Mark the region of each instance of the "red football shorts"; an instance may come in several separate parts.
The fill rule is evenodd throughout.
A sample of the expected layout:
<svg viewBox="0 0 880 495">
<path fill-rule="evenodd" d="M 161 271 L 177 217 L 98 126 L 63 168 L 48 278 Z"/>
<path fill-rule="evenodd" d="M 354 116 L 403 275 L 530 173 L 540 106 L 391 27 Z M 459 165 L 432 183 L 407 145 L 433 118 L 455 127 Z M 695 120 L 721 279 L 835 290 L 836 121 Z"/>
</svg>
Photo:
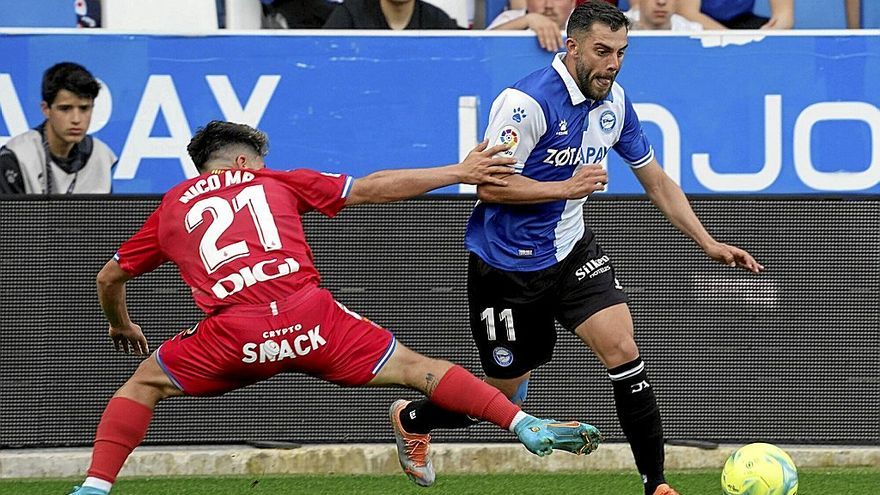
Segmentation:
<svg viewBox="0 0 880 495">
<path fill-rule="evenodd" d="M 175 384 L 188 395 L 199 396 L 218 395 L 266 379 L 283 372 L 305 373 L 342 386 L 358 386 L 369 382 L 387 361 L 395 348 L 396 341 L 390 332 L 350 311 L 335 301 L 329 291 L 315 287 L 308 287 L 285 300 L 262 305 L 237 305 L 207 318 L 189 330 L 184 331 L 162 344 L 156 352 L 158 363 Z"/>
</svg>

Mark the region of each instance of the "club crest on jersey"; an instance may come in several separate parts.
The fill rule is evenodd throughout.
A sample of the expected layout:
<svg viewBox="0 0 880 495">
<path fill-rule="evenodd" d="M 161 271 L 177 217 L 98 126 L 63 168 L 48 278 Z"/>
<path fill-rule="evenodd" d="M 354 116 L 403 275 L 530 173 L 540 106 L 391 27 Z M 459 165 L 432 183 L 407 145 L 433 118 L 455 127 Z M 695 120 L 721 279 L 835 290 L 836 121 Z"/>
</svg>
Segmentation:
<svg viewBox="0 0 880 495">
<path fill-rule="evenodd" d="M 493 358 L 496 363 L 497 364 L 502 367 L 507 367 L 511 365 L 513 361 L 513 356 L 512 351 L 504 347 L 498 346 L 493 351 Z"/>
<path fill-rule="evenodd" d="M 558 125 L 558 129 L 559 129 L 556 133 L 557 136 L 567 136 L 568 134 L 568 126 L 567 121 L 563 119 L 563 120 L 559 121 Z"/>
<path fill-rule="evenodd" d="M 513 156 L 520 140 L 518 129 L 512 126 L 505 126 L 500 133 L 496 144 L 503 144 L 508 146 L 507 150 L 502 153 L 506 156 Z"/>
<path fill-rule="evenodd" d="M 524 109 L 518 107 L 513 110 L 513 115 L 512 117 L 515 122 L 519 123 L 527 117 L 527 115 Z"/>
<path fill-rule="evenodd" d="M 616 125 L 617 118 L 613 111 L 609 110 L 605 110 L 600 116 L 599 123 L 601 130 L 606 133 L 610 133 Z"/>
</svg>

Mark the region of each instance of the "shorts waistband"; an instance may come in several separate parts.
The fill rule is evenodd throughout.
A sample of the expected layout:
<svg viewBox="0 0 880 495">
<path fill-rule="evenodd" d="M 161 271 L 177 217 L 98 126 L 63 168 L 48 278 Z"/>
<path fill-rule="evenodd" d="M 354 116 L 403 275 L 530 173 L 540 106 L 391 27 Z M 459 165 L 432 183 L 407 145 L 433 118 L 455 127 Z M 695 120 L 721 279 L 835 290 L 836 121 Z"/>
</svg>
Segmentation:
<svg viewBox="0 0 880 495">
<path fill-rule="evenodd" d="M 283 299 L 272 301 L 267 303 L 253 304 L 236 304 L 223 309 L 216 315 L 221 316 L 231 315 L 240 316 L 274 316 L 293 309 L 306 301 L 321 290 L 318 286 L 310 285 L 300 289 Z"/>
</svg>

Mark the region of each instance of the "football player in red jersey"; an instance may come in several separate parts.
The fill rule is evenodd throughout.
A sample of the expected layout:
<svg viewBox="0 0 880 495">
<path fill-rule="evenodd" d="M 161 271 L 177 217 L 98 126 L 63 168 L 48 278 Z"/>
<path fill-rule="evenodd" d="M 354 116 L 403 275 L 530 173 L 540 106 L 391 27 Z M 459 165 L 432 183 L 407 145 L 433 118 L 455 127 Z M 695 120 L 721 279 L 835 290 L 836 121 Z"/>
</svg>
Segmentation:
<svg viewBox="0 0 880 495">
<path fill-rule="evenodd" d="M 344 174 L 326 174 L 304 169 L 283 172 L 266 169 L 263 159 L 268 147 L 266 135 L 246 125 L 214 121 L 197 132 L 187 148 L 201 174 L 170 189 L 139 231 L 122 245 L 97 276 L 98 297 L 110 325 L 108 334 L 119 351 L 149 354 L 148 343 L 140 327 L 129 319 L 125 298 L 125 283 L 169 261 L 177 264 L 182 278 L 191 288 L 196 303 L 208 316 L 194 327 L 166 341 L 144 361 L 109 402 L 98 425 L 91 463 L 85 482 L 71 493 L 77 495 L 107 495 L 130 452 L 143 440 L 157 402 L 173 396 L 216 396 L 285 372 L 302 372 L 344 386 L 406 386 L 422 392 L 442 408 L 480 418 L 512 431 L 531 452 L 543 456 L 555 449 L 587 454 L 596 448 L 601 437 L 594 427 L 579 422 L 557 423 L 527 415 L 498 391 L 457 365 L 418 354 L 397 342 L 390 332 L 340 305 L 327 290 L 321 288 L 299 216 L 313 209 L 331 217 L 348 205 L 404 200 L 453 183 L 506 185 L 503 176 L 511 173 L 513 159 L 495 155 L 507 148 L 480 143 L 460 164 L 431 168 L 380 171 L 356 180 Z M 398 432 L 398 442 L 404 442 L 409 455 L 400 459 L 409 477 L 427 486 L 430 460 L 419 455 L 420 443 L 407 444 L 405 432 Z"/>
</svg>

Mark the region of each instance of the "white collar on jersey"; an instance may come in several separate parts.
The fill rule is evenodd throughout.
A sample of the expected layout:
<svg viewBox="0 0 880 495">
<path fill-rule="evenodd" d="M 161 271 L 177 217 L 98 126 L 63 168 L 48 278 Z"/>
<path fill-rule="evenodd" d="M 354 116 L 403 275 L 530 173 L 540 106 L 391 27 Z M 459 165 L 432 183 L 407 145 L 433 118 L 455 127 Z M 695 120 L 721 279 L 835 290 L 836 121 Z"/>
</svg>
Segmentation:
<svg viewBox="0 0 880 495">
<path fill-rule="evenodd" d="M 562 53 L 557 53 L 552 61 L 552 65 L 563 81 L 570 96 L 571 101 L 573 105 L 577 105 L 588 100 L 588 98 L 582 93 L 575 80 L 569 72 L 563 60 L 567 53 Z M 604 100 L 613 101 L 612 93 L 610 90 Z"/>
</svg>

